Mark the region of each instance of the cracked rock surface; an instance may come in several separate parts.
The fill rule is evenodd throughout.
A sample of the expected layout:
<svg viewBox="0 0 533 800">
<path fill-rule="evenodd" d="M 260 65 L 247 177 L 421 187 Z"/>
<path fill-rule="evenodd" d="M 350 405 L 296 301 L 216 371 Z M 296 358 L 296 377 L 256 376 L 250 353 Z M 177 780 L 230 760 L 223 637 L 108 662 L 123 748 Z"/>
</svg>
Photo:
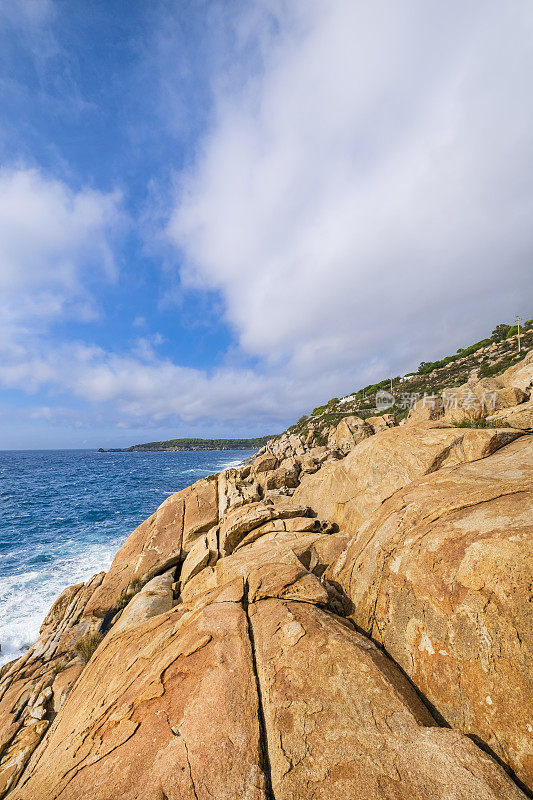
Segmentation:
<svg viewBox="0 0 533 800">
<path fill-rule="evenodd" d="M 416 416 L 399 428 L 391 414 L 365 420 L 349 417 L 330 434 L 328 447 L 287 434 L 267 445 L 252 462 L 203 479 L 171 497 L 126 540 L 108 572 L 65 590 L 45 618 L 38 641 L 19 659 L 0 670 L 0 800 L 308 800 L 520 800 L 533 782 L 531 721 L 527 719 L 532 638 L 530 605 L 533 478 L 533 437 L 526 428 L 461 429 Z M 498 386 L 502 398 L 527 406 L 528 376 L 521 365 L 509 375 L 521 383 Z M 504 407 L 508 420 L 519 411 Z"/>
</svg>

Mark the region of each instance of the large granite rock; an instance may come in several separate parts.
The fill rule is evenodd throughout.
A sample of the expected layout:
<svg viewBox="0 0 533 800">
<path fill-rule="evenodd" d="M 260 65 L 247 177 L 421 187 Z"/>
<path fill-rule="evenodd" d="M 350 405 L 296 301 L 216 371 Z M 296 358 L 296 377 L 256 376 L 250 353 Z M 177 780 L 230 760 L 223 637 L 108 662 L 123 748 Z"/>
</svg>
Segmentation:
<svg viewBox="0 0 533 800">
<path fill-rule="evenodd" d="M 285 499 L 280 498 L 267 503 L 259 502 L 250 504 L 227 513 L 221 521 L 219 529 L 219 551 L 222 556 L 229 555 L 239 543 L 249 532 L 263 524 L 270 521 L 306 516 L 308 512 L 307 506 L 295 504 Z"/>
<path fill-rule="evenodd" d="M 314 605 L 325 601 L 325 593 L 309 574 L 264 569 L 250 576 L 249 588 L 236 581 L 207 596 L 192 612 L 178 607 L 140 625 L 106 637 L 53 722 L 45 742 L 33 753 L 26 773 L 9 800 L 108 800 L 112 797 L 136 800 L 304 800 L 308 798 L 375 800 L 523 800 L 523 796 L 499 766 L 468 739 L 451 730 L 439 728 L 404 676 L 374 645 L 340 619 Z M 300 600 L 283 599 L 291 587 Z"/>
<path fill-rule="evenodd" d="M 348 548 L 326 572 L 325 578 L 342 590 L 349 600 L 350 617 L 359 628 L 381 644 L 452 727 L 478 738 L 515 771 L 519 778 L 533 787 L 533 741 L 529 712 L 533 686 L 530 672 L 533 644 L 531 604 L 528 589 L 531 579 L 533 532 L 533 437 L 523 437 L 486 459 L 441 470 L 398 491 L 360 525 Z"/>
<path fill-rule="evenodd" d="M 100 573 L 86 583 L 68 587 L 53 604 L 41 627 L 39 639 L 22 657 L 3 667 L 0 676 L 0 798 L 4 797 L 16 784 L 49 727 L 50 720 L 62 704 L 81 674 L 81 667 L 74 648 L 77 641 L 90 632 L 90 624 L 84 616 L 85 606 L 102 581 L 105 573 Z"/>
<path fill-rule="evenodd" d="M 271 775 L 272 795 L 277 800 L 354 800 L 472 800 L 502 799 L 522 796 L 500 768 L 470 740 L 453 731 L 437 727 L 431 715 L 402 674 L 369 640 L 347 627 L 341 620 L 311 604 L 270 599 L 249 606 Z"/>
<path fill-rule="evenodd" d="M 137 626 L 148 619 L 170 610 L 173 605 L 173 587 L 175 569 L 172 569 L 151 579 L 132 599 L 125 608 L 119 618 L 113 625 L 111 631 L 113 635 L 124 628 Z"/>
<path fill-rule="evenodd" d="M 261 754 L 257 691 L 246 615 L 240 603 L 215 602 L 194 614 L 183 614 L 178 608 L 106 639 L 86 669 L 53 724 L 45 747 L 39 752 L 29 775 L 12 794 L 12 799 L 51 800 L 56 797 L 71 800 L 108 800 L 119 797 L 128 800 L 236 799 L 267 800 Z"/>
<path fill-rule="evenodd" d="M 533 430 L 533 401 L 530 401 L 514 407 L 506 408 L 488 416 L 487 421 L 494 425 L 505 426 L 529 431 Z"/>
<path fill-rule="evenodd" d="M 358 444 L 343 460 L 325 465 L 319 472 L 304 477 L 293 496 L 294 502 L 310 506 L 317 515 L 337 523 L 346 533 L 355 534 L 361 522 L 395 491 L 422 476 L 436 471 L 444 467 L 485 457 L 520 436 L 522 432 L 513 430 L 445 428 L 427 424 L 415 427 L 406 426 L 387 429 Z"/>
<path fill-rule="evenodd" d="M 373 428 L 361 418 L 356 416 L 348 416 L 340 421 L 336 427 L 330 433 L 328 439 L 328 447 L 332 450 L 336 450 L 345 455 L 353 449 L 360 442 L 374 434 Z"/>
</svg>

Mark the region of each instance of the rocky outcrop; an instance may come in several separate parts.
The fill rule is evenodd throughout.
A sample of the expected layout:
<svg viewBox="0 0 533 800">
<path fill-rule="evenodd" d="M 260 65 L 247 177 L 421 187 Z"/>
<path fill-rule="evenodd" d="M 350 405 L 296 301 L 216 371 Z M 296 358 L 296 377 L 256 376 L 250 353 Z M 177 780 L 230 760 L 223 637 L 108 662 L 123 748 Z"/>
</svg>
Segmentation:
<svg viewBox="0 0 533 800">
<path fill-rule="evenodd" d="M 424 397 L 417 401 L 408 414 L 408 424 L 418 424 L 431 420 L 438 420 L 444 423 L 455 424 L 489 415 L 487 421 L 491 424 L 530 430 L 532 426 L 531 404 L 529 400 L 533 383 L 533 352 L 527 355 L 522 361 L 508 369 L 499 376 L 478 379 L 476 371 L 466 383 L 458 387 L 444 389 L 441 395 Z"/>
<path fill-rule="evenodd" d="M 399 670 L 370 642 L 315 605 L 269 599 L 249 607 L 264 716 L 273 798 L 327 798 L 373 800 L 378 797 L 402 800 L 417 798 L 503 798 L 521 795 L 503 773 L 494 768 L 494 763 L 469 740 L 454 731 L 439 728 Z"/>
<path fill-rule="evenodd" d="M 366 422 L 362 418 L 354 416 L 350 416 L 338 422 L 340 423 L 332 430 L 328 438 L 328 446 L 331 450 L 335 450 L 345 455 L 363 440 L 373 435 L 374 429 Z"/>
<path fill-rule="evenodd" d="M 67 588 L 53 605 L 43 623 L 38 640 L 21 658 L 5 666 L 0 675 L 0 797 L 4 797 L 17 783 L 26 768 L 31 757 L 45 735 L 54 716 L 61 708 L 67 696 L 78 679 L 82 669 L 74 649 L 76 643 L 91 629 L 83 613 L 86 605 L 104 577 L 102 573 L 95 576 L 87 583 Z"/>
<path fill-rule="evenodd" d="M 373 800 L 376 796 L 398 800 L 453 797 L 457 800 L 516 800 L 524 796 L 497 764 L 471 741 L 451 730 L 439 728 L 401 672 L 371 642 L 321 607 L 328 597 L 316 579 L 302 568 L 298 570 L 272 568 L 252 573 L 246 583 L 229 583 L 191 611 L 177 608 L 104 640 L 52 726 L 48 739 L 35 758 L 32 769 L 12 794 L 13 800 L 86 799 L 88 786 L 92 800 L 107 800 L 111 786 L 114 796 L 127 799 L 180 798 L 327 798 Z"/>
<path fill-rule="evenodd" d="M 22 658 L 0 671 L 0 796 L 15 800 L 109 800 L 110 796 L 144 800 L 299 800 L 334 797 L 338 800 L 517 800 L 525 796 L 520 787 L 531 781 L 527 659 L 531 642 L 526 592 L 532 527 L 531 436 L 516 427 L 474 429 L 453 427 L 438 402 L 430 415 L 421 405 L 401 427 L 390 413 L 364 420 L 350 415 L 330 429 L 327 448 L 311 421 L 306 436 L 286 434 L 270 442 L 250 463 L 201 480 L 171 497 L 129 536 L 108 572 L 64 591 L 44 621 L 39 640 Z M 507 420 L 527 411 L 531 368 L 529 360 L 512 368 L 496 389 Z"/>
<path fill-rule="evenodd" d="M 390 428 L 362 442 L 343 460 L 329 464 L 313 475 L 306 476 L 294 494 L 293 501 L 311 506 L 319 516 L 331 520 L 353 536 L 365 518 L 398 489 L 424 475 L 445 467 L 485 457 L 522 435 L 522 431 L 484 429 L 476 430 L 438 427 L 426 425 L 417 427 L 407 426 Z"/>
<path fill-rule="evenodd" d="M 516 407 L 510 407 L 496 412 L 487 417 L 487 422 L 495 426 L 510 427 L 529 431 L 533 431 L 533 401 L 530 401 Z"/>
<path fill-rule="evenodd" d="M 452 727 L 476 737 L 508 764 L 525 783 L 533 783 L 533 753 L 528 700 L 533 694 L 530 666 L 533 647 L 530 600 L 526 590 L 531 578 L 530 550 L 533 539 L 533 437 L 524 437 L 486 459 L 443 470 L 412 483 L 392 496 L 363 522 L 348 548 L 325 574 L 349 599 L 349 616 L 359 628 L 381 644 Z"/>
</svg>

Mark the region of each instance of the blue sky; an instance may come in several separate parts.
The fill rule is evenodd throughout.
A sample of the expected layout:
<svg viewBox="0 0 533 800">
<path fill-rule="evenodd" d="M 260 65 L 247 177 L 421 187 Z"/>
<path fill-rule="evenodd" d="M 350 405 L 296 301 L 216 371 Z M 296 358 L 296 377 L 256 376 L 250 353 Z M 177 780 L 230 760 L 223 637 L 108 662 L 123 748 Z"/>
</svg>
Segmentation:
<svg viewBox="0 0 533 800">
<path fill-rule="evenodd" d="M 317 404 L 389 374 L 399 374 L 483 337 L 497 322 L 531 314 L 533 112 L 531 94 L 533 13 L 530 2 L 446 3 L 416 0 L 368 3 L 351 0 L 156 1 L 0 0 L 0 448 L 111 446 L 183 435 L 227 436 L 258 435 L 280 430 Z"/>
</svg>

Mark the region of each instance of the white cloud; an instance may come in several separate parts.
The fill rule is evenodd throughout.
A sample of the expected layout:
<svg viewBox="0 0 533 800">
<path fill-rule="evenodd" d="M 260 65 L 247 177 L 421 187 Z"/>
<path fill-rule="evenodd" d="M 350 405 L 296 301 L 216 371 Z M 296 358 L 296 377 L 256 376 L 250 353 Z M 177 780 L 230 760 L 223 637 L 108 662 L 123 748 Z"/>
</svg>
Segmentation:
<svg viewBox="0 0 533 800">
<path fill-rule="evenodd" d="M 280 375 L 259 375 L 250 370 L 223 368 L 212 372 L 178 365 L 167 359 L 158 358 L 151 348 L 137 347 L 131 354 L 121 355 L 81 343 L 72 343 L 53 347 L 36 345 L 24 351 L 24 358 L 0 363 L 0 380 L 5 386 L 33 391 L 47 385 L 99 407 L 106 417 L 130 425 L 151 425 L 166 421 L 215 426 L 231 424 L 234 429 L 243 429 L 282 421 L 297 413 L 304 400 L 301 387 Z M 39 417 L 56 417 L 47 407 L 37 406 Z"/>
<path fill-rule="evenodd" d="M 185 257 L 182 279 L 190 285 L 220 290 L 227 304 L 227 319 L 237 330 L 242 349 L 304 382 L 325 371 L 332 391 L 351 387 L 373 359 L 394 372 L 482 335 L 501 319 L 528 312 L 525 295 L 533 241 L 533 195 L 527 178 L 533 165 L 533 107 L 531 96 L 533 8 L 529 2 L 471 4 L 406 1 L 398 3 L 319 0 L 290 4 L 256 3 L 253 9 L 277 13 L 280 32 L 274 40 L 261 41 L 264 67 L 260 73 L 219 90 L 216 123 L 208 133 L 194 165 L 181 176 L 181 189 L 166 231 Z M 247 34 L 257 36 L 253 23 Z"/>
<path fill-rule="evenodd" d="M 350 0 L 256 0 L 250 4 L 231 3 L 230 26 L 218 40 L 229 51 L 212 58 L 217 67 L 211 88 L 215 101 L 213 121 L 189 168 L 178 176 L 179 191 L 165 232 L 180 252 L 182 285 L 221 292 L 228 322 L 237 333 L 241 350 L 212 370 L 184 367 L 158 355 L 159 337 L 149 335 L 145 317 L 133 318 L 139 337 L 128 352 L 112 352 L 84 343 L 58 343 L 36 337 L 55 320 L 96 313 L 92 276 L 113 279 L 112 237 L 120 218 L 120 197 L 84 189 L 76 191 L 31 169 L 0 171 L 0 288 L 4 330 L 0 380 L 7 386 L 33 391 L 42 388 L 92 404 L 105 417 L 126 426 L 182 421 L 188 426 L 203 424 L 205 433 L 226 423 L 226 431 L 286 423 L 317 403 L 469 343 L 515 313 L 530 315 L 527 292 L 533 241 L 531 175 L 533 115 L 531 93 L 533 10 L 527 1 L 473 3 L 403 0 L 397 3 Z M 175 76 L 165 49 L 165 86 L 183 80 L 183 63 Z M 46 398 L 37 414 L 50 421 L 55 403 Z"/>
<path fill-rule="evenodd" d="M 5 334 L 27 326 L 34 334 L 56 318 L 75 315 L 79 318 L 89 318 L 95 314 L 95 303 L 88 287 L 95 275 L 111 280 L 116 276 L 111 242 L 121 222 L 119 194 L 106 194 L 89 189 L 74 191 L 62 182 L 45 176 L 33 169 L 18 168 L 3 168 L 0 172 L 0 314 Z"/>
</svg>

